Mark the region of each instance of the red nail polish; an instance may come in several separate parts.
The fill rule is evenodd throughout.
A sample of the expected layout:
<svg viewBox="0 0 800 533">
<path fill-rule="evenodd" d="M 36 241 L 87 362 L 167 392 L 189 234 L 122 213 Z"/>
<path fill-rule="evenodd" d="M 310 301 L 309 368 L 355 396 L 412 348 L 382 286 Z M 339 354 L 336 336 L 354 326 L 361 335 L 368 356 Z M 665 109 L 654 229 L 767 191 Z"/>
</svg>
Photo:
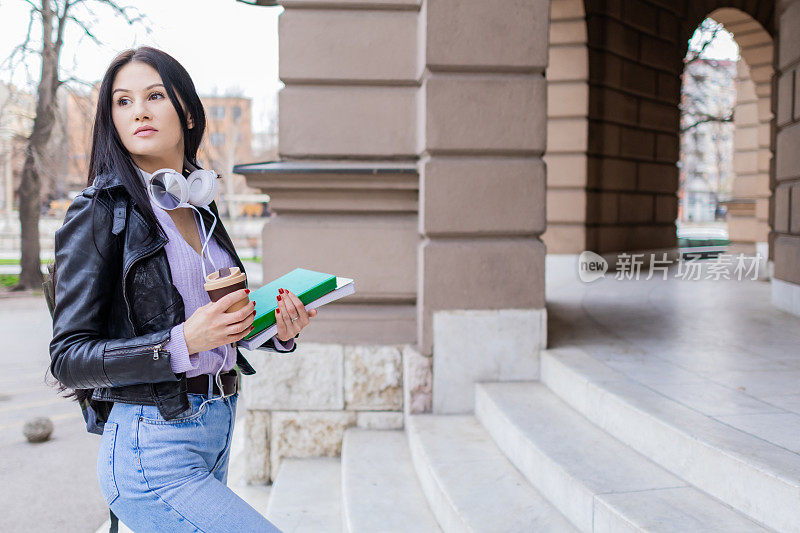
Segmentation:
<svg viewBox="0 0 800 533">
<path fill-rule="evenodd" d="M 279 288 L 279 293 L 283 294 L 281 293 L 283 293 L 283 289 L 281 288 Z"/>
<path fill-rule="evenodd" d="M 281 296 L 279 296 L 281 295 L 277 296 L 277 300 L 280 301 L 281 300 Z"/>
<path fill-rule="evenodd" d="M 246 290 L 246 294 L 249 294 L 250 290 L 248 289 L 244 289 Z"/>
<path fill-rule="evenodd" d="M 280 313 L 280 309 L 278 308 L 276 308 L 276 314 L 279 314 Z"/>
</svg>

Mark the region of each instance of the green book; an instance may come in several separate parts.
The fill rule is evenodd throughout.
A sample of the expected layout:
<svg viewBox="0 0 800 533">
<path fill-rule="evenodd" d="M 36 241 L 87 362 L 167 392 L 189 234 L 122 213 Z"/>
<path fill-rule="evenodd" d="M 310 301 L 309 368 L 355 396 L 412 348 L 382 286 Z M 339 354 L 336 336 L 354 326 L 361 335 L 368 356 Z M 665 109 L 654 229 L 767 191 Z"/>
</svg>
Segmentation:
<svg viewBox="0 0 800 533">
<path fill-rule="evenodd" d="M 253 324 L 255 329 L 242 340 L 249 340 L 276 323 L 275 311 L 278 305 L 276 298 L 279 294 L 279 288 L 287 289 L 299 298 L 304 305 L 309 303 L 337 289 L 337 279 L 335 275 L 299 268 L 292 271 L 253 291 L 248 295 L 250 300 L 255 302 L 256 315 Z"/>
</svg>

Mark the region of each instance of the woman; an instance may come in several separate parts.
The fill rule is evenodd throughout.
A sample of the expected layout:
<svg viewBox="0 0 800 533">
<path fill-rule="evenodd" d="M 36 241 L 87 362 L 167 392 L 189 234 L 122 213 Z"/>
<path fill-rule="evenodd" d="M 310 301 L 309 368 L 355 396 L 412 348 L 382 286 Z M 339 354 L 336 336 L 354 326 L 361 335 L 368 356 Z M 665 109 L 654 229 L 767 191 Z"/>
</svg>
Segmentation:
<svg viewBox="0 0 800 533">
<path fill-rule="evenodd" d="M 255 372 L 234 343 L 253 330 L 254 302 L 233 313 L 225 310 L 248 295 L 248 289 L 237 290 L 212 303 L 203 286 L 206 260 L 216 269 L 236 266 L 245 270 L 221 221 L 214 202 L 200 208 L 162 209 L 146 188 L 150 178 L 159 169 L 174 169 L 185 176 L 197 168 L 196 155 L 206 124 L 203 107 L 187 72 L 174 58 L 154 48 L 142 47 L 119 54 L 106 71 L 99 90 L 87 188 L 73 201 L 55 238 L 57 271 L 50 370 L 63 387 L 72 389 L 84 407 L 88 430 L 102 434 L 97 466 L 101 491 L 114 515 L 134 531 L 278 531 L 273 525 L 226 486 L 230 442 L 235 418 L 239 381 L 236 366 L 244 375 Z M 278 333 L 259 349 L 275 352 L 295 351 L 295 339 L 317 310 L 308 311 L 293 293 L 281 288 L 277 301 Z M 201 233 L 212 227 L 211 236 L 201 244 Z"/>
</svg>

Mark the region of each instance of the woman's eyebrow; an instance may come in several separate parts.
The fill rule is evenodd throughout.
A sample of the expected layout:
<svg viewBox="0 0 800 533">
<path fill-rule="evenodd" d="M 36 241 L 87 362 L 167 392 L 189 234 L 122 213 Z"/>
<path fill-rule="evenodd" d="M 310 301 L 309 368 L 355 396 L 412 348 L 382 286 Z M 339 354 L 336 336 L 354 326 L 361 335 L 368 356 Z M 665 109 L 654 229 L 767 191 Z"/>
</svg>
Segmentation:
<svg viewBox="0 0 800 533">
<path fill-rule="evenodd" d="M 145 88 L 145 90 L 149 90 L 150 89 L 157 86 L 161 86 L 164 87 L 163 84 L 159 83 L 155 83 Z M 128 89 L 119 88 L 112 90 L 112 94 L 118 91 L 128 91 Z"/>
</svg>

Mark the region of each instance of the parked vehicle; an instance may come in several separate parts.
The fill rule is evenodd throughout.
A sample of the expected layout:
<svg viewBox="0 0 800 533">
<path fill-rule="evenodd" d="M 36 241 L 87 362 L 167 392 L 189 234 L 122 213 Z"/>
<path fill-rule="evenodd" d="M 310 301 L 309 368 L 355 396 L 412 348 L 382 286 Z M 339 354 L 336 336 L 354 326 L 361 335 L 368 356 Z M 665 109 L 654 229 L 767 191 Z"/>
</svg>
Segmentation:
<svg viewBox="0 0 800 533">
<path fill-rule="evenodd" d="M 725 252 L 730 244 L 728 233 L 726 229 L 718 227 L 690 226 L 686 227 L 679 227 L 677 233 L 678 245 L 681 256 L 686 259 L 696 258 L 699 259 L 716 257 Z"/>
</svg>

